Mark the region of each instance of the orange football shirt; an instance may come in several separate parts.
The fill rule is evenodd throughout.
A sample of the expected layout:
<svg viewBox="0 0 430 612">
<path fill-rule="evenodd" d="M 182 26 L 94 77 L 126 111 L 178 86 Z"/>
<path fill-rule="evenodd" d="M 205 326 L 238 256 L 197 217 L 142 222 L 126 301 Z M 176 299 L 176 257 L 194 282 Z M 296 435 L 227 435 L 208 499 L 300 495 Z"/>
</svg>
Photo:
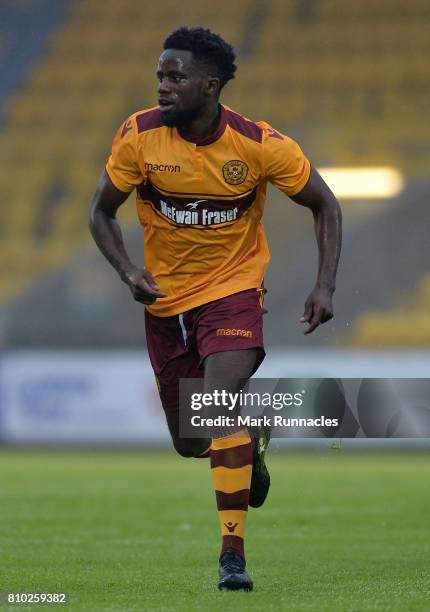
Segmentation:
<svg viewBox="0 0 430 612">
<path fill-rule="evenodd" d="M 159 107 L 140 111 L 132 115 L 117 132 L 106 169 L 114 185 L 123 192 L 136 191 L 136 203 L 139 220 L 144 229 L 144 264 L 167 297 L 157 299 L 155 303 L 147 307 L 152 314 L 159 316 L 175 315 L 200 305 L 246 289 L 261 287 L 270 254 L 262 222 L 267 180 L 290 196 L 298 193 L 305 186 L 310 174 L 310 164 L 296 142 L 274 130 L 266 122 L 252 122 L 225 106 L 221 106 L 221 118 L 216 132 L 204 140 L 192 141 L 184 139 L 176 128 L 162 126 Z"/>
</svg>

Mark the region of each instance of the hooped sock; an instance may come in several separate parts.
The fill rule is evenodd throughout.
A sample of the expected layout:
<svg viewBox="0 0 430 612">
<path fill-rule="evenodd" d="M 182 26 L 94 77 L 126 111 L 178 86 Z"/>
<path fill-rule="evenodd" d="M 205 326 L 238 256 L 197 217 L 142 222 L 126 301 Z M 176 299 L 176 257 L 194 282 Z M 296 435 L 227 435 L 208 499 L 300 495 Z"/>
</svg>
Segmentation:
<svg viewBox="0 0 430 612">
<path fill-rule="evenodd" d="M 253 442 L 247 430 L 242 430 L 230 435 L 212 439 L 210 456 L 211 462 L 211 469 L 214 483 L 222 537 L 222 544 L 221 555 L 228 551 L 233 551 L 237 553 L 244 559 L 244 533 L 249 501 L 249 492 L 252 474 L 253 452 Z"/>
</svg>

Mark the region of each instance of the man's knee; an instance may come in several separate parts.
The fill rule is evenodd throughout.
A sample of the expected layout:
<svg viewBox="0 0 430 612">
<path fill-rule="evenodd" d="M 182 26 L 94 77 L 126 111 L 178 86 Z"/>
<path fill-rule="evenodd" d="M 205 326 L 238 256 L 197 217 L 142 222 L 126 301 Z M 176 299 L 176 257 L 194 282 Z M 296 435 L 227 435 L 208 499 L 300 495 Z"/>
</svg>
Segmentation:
<svg viewBox="0 0 430 612">
<path fill-rule="evenodd" d="M 196 458 L 202 456 L 208 448 L 209 444 L 209 441 L 196 439 L 181 439 L 177 438 L 173 440 L 173 444 L 175 449 L 177 453 L 183 457 L 188 458 Z"/>
<path fill-rule="evenodd" d="M 174 442 L 174 447 L 177 453 L 181 456 L 185 458 L 189 458 L 194 457 L 194 449 L 191 447 L 186 445 L 181 442 Z"/>
</svg>

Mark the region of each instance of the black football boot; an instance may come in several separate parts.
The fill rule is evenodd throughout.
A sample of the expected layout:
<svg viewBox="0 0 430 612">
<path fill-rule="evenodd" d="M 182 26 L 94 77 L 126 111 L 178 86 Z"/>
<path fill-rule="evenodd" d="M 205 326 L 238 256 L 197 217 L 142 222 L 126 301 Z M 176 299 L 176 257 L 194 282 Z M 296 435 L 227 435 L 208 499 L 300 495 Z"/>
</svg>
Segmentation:
<svg viewBox="0 0 430 612">
<path fill-rule="evenodd" d="M 219 572 L 219 579 L 218 588 L 222 591 L 252 591 L 253 587 L 253 583 L 246 569 L 246 564 L 240 555 L 234 552 L 228 551 L 220 557 Z"/>
<path fill-rule="evenodd" d="M 258 429 L 258 437 L 254 440 L 255 444 L 253 454 L 253 468 L 250 489 L 249 506 L 256 508 L 262 506 L 267 496 L 270 486 L 270 476 L 265 461 L 265 454 L 269 444 L 271 431 L 270 427 L 259 426 Z"/>
</svg>

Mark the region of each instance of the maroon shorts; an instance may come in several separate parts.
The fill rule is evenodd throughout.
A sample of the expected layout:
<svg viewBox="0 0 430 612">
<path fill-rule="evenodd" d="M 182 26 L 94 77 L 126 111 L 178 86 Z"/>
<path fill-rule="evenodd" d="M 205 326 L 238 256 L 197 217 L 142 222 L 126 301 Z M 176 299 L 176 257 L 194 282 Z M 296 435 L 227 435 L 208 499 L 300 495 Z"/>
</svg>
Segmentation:
<svg viewBox="0 0 430 612">
<path fill-rule="evenodd" d="M 263 340 L 263 325 L 262 316 L 266 312 L 263 307 L 263 295 L 266 289 L 248 289 L 194 308 L 182 314 L 166 317 L 157 317 L 145 310 L 145 321 L 148 352 L 156 378 L 164 411 L 174 411 L 179 409 L 179 378 L 199 378 L 204 376 L 203 360 L 210 354 L 224 351 L 255 348 L 261 348 L 261 355 L 255 369 L 260 365 L 265 356 Z"/>
</svg>

